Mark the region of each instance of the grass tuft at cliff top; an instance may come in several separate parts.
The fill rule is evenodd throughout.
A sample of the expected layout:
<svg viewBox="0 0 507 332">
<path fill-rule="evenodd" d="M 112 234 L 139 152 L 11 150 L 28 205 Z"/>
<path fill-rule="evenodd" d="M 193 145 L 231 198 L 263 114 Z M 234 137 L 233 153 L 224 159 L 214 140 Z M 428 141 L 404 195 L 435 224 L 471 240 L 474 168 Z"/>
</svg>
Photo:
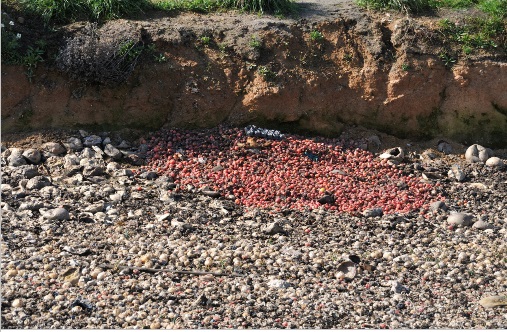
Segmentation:
<svg viewBox="0 0 507 332">
<path fill-rule="evenodd" d="M 409 13 L 420 13 L 433 10 L 440 8 L 452 8 L 459 9 L 475 7 L 487 14 L 499 18 L 503 18 L 507 17 L 507 0 L 356 0 L 356 3 L 361 6 L 366 8 L 378 10 L 387 10 L 389 9 L 401 11 Z"/>
<path fill-rule="evenodd" d="M 267 12 L 277 14 L 288 14 L 294 12 L 296 7 L 294 0 L 6 0 L 5 2 L 33 14 L 41 17 L 46 24 L 53 23 L 68 23 L 80 20 L 101 21 L 120 18 L 139 14 L 146 10 L 152 9 L 168 11 L 186 11 L 209 12 L 233 9 L 238 9 L 243 11 L 264 13 Z"/>
</svg>

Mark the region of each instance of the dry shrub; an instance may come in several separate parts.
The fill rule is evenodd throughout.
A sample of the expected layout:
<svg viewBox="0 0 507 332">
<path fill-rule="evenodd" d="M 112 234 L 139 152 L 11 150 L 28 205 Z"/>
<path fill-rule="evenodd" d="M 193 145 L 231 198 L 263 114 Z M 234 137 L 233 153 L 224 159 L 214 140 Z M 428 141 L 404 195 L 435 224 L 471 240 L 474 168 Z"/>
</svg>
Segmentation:
<svg viewBox="0 0 507 332">
<path fill-rule="evenodd" d="M 136 65 L 143 48 L 140 31 L 136 29 L 131 25 L 125 22 L 119 21 L 108 23 L 99 29 L 97 28 L 97 24 L 87 24 L 84 29 L 75 36 L 66 40 L 66 43 L 60 51 L 56 61 L 58 68 L 68 74 L 71 79 L 108 85 L 117 85 L 127 80 L 133 71 Z"/>
</svg>

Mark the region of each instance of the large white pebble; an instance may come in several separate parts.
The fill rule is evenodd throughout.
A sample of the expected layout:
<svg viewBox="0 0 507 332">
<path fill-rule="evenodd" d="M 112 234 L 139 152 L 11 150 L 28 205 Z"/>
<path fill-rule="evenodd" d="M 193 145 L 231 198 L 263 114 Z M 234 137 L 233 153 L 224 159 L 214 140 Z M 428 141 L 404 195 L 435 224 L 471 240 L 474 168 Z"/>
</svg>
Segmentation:
<svg viewBox="0 0 507 332">
<path fill-rule="evenodd" d="M 488 159 L 487 158 L 486 164 L 487 166 L 496 167 L 500 167 L 504 166 L 504 164 L 503 160 L 497 157 L 492 157 Z"/>
<path fill-rule="evenodd" d="M 11 305 L 12 307 L 17 308 L 21 307 L 25 304 L 24 303 L 23 299 L 17 299 L 13 300 L 13 301 Z"/>
<path fill-rule="evenodd" d="M 447 219 L 447 223 L 457 226 L 469 226 L 473 224 L 473 216 L 469 214 L 463 213 L 452 213 Z"/>
</svg>

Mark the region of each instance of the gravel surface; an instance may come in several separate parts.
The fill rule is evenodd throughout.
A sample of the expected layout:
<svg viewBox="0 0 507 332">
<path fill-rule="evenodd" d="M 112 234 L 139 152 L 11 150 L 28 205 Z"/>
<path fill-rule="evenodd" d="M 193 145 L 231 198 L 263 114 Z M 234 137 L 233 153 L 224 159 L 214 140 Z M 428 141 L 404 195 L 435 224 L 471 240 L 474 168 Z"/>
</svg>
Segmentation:
<svg viewBox="0 0 507 332">
<path fill-rule="evenodd" d="M 2 328 L 312 328 L 507 328 L 506 294 L 507 282 L 507 179 L 505 155 L 492 151 L 502 162 L 470 162 L 465 159 L 465 149 L 457 150 L 440 142 L 429 150 L 416 151 L 414 147 L 399 144 L 378 149 L 387 142 L 382 136 L 340 137 L 344 153 L 366 156 L 357 146 L 374 152 L 369 163 L 382 163 L 382 168 L 373 170 L 372 180 L 379 169 L 391 169 L 393 174 L 416 180 L 431 188 L 423 204 L 408 211 L 395 210 L 357 209 L 345 213 L 329 209 L 336 203 L 326 200 L 309 208 L 265 207 L 244 204 L 218 188 L 191 186 L 143 164 L 147 158 L 150 163 L 156 151 L 150 150 L 149 141 L 123 139 L 112 133 L 88 133 L 81 131 L 49 140 L 25 140 L 2 146 L 2 240 Z M 229 150 L 222 150 L 224 161 L 232 157 Z M 386 153 L 394 154 L 382 162 L 379 157 Z M 313 166 L 326 161 L 309 159 Z M 215 273 L 181 273 L 202 271 Z M 375 188 L 382 185 L 371 181 Z"/>
</svg>

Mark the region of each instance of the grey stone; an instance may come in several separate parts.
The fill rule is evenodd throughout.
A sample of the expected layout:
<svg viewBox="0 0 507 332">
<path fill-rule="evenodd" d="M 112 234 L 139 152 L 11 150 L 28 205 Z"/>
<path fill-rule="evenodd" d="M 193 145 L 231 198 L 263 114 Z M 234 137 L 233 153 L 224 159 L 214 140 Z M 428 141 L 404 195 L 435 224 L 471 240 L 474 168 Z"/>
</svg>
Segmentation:
<svg viewBox="0 0 507 332">
<path fill-rule="evenodd" d="M 180 228 L 184 230 L 188 230 L 190 231 L 195 230 L 195 227 L 187 223 L 177 220 L 178 219 L 174 219 L 172 220 L 171 221 L 171 226 L 178 228 Z"/>
<path fill-rule="evenodd" d="M 69 220 L 70 216 L 69 211 L 68 211 L 64 208 L 57 208 L 49 210 L 42 214 L 44 218 L 48 219 L 49 220 Z"/>
<path fill-rule="evenodd" d="M 158 176 L 158 174 L 156 172 L 152 171 L 149 171 L 145 172 L 138 176 L 141 178 L 149 180 L 153 180 L 157 178 Z"/>
<path fill-rule="evenodd" d="M 101 160 L 104 156 L 104 151 L 98 146 L 94 146 L 96 145 L 92 146 L 92 148 L 95 152 L 95 158 L 100 158 Z"/>
<path fill-rule="evenodd" d="M 86 207 L 84 210 L 84 211 L 93 213 L 102 212 L 104 211 L 105 205 L 103 202 L 98 202 L 100 203 L 95 203 Z"/>
<path fill-rule="evenodd" d="M 440 201 L 436 201 L 430 204 L 430 210 L 433 212 L 435 212 L 439 210 L 447 211 L 448 208 L 447 207 L 445 203 L 446 202 Z"/>
<path fill-rule="evenodd" d="M 363 211 L 362 215 L 366 217 L 379 217 L 383 215 L 383 211 L 382 208 L 371 208 L 373 209 L 368 209 L 364 211 Z"/>
<path fill-rule="evenodd" d="M 96 145 L 100 145 L 102 142 L 102 138 L 99 136 L 95 135 L 91 135 L 84 138 L 84 140 L 83 145 L 87 147 L 95 146 Z"/>
<path fill-rule="evenodd" d="M 71 165 L 73 166 L 65 167 L 63 175 L 66 177 L 71 177 L 79 173 L 83 170 L 83 166 L 79 165 Z"/>
<path fill-rule="evenodd" d="M 144 164 L 144 160 L 141 157 L 134 153 L 130 154 L 129 154 L 124 157 L 124 160 L 129 163 L 136 166 L 140 166 Z"/>
<path fill-rule="evenodd" d="M 447 220 L 448 224 L 453 225 L 459 227 L 465 226 L 469 226 L 473 224 L 473 216 L 469 214 L 463 213 L 459 212 L 461 213 L 453 213 L 448 216 Z"/>
<path fill-rule="evenodd" d="M 20 166 L 28 164 L 26 160 L 23 156 L 23 150 L 16 148 L 12 148 L 5 151 L 9 151 L 7 159 L 8 165 L 11 166 L 15 167 Z"/>
<path fill-rule="evenodd" d="M 482 230 L 491 229 L 494 227 L 488 223 L 481 217 L 479 217 L 478 221 L 477 221 L 471 226 L 474 228 L 476 228 Z"/>
<path fill-rule="evenodd" d="M 26 185 L 26 189 L 31 190 L 36 190 L 44 188 L 42 187 L 50 186 L 51 184 L 48 178 L 47 178 L 43 176 L 35 176 L 35 177 L 29 180 L 28 181 Z"/>
<path fill-rule="evenodd" d="M 22 155 L 31 163 L 34 164 L 39 164 L 41 160 L 41 153 L 39 150 L 30 148 L 24 151 Z"/>
<path fill-rule="evenodd" d="M 88 177 L 93 176 L 100 176 L 104 174 L 105 172 L 105 171 L 104 167 L 100 166 L 85 166 L 82 172 L 83 175 Z"/>
<path fill-rule="evenodd" d="M 109 162 L 106 167 L 106 171 L 108 172 L 112 172 L 121 169 L 121 167 L 119 163 L 115 162 Z"/>
<path fill-rule="evenodd" d="M 29 202 L 24 202 L 19 206 L 18 211 L 22 211 L 26 210 L 37 211 L 42 208 L 44 207 L 44 203 L 43 203 L 39 201 L 27 201 Z"/>
<path fill-rule="evenodd" d="M 54 142 L 43 143 L 42 148 L 43 152 L 46 153 L 51 156 L 57 156 L 65 153 L 67 151 L 66 150 L 61 144 Z"/>
<path fill-rule="evenodd" d="M 492 167 L 503 167 L 504 165 L 504 164 L 503 160 L 497 157 L 492 157 L 486 160 L 486 165 Z"/>
<path fill-rule="evenodd" d="M 129 149 L 131 148 L 131 144 L 127 141 L 126 140 L 122 140 L 122 142 L 116 147 L 119 149 Z"/>
<path fill-rule="evenodd" d="M 280 224 L 279 222 L 273 222 L 263 227 L 262 230 L 265 234 L 272 235 L 280 233 L 284 233 L 284 229 Z"/>
<path fill-rule="evenodd" d="M 290 283 L 284 280 L 276 279 L 272 279 L 274 280 L 270 280 L 267 284 L 270 288 L 282 289 L 286 289 L 290 287 L 291 285 Z"/>
<path fill-rule="evenodd" d="M 448 142 L 444 141 L 439 141 L 437 145 L 437 150 L 447 155 L 452 153 L 453 149 L 451 145 Z"/>
<path fill-rule="evenodd" d="M 80 165 L 80 160 L 78 156 L 74 154 L 67 154 L 64 158 L 64 168 L 68 168 L 73 166 Z"/>
<path fill-rule="evenodd" d="M 220 193 L 216 191 L 210 190 L 201 190 L 201 193 L 206 196 L 213 197 L 211 198 L 216 198 L 220 197 Z"/>
<path fill-rule="evenodd" d="M 80 158 L 95 158 L 96 154 L 96 152 L 92 149 L 87 147 L 83 149 L 79 155 Z"/>
<path fill-rule="evenodd" d="M 12 175 L 10 176 L 23 178 L 27 179 L 31 179 L 40 174 L 36 166 L 32 165 L 22 165 L 13 170 Z"/>
<path fill-rule="evenodd" d="M 466 177 L 466 175 L 461 169 L 458 165 L 453 165 L 449 171 L 448 172 L 448 177 L 457 180 L 458 182 L 462 182 Z"/>
<path fill-rule="evenodd" d="M 71 137 L 66 140 L 67 141 L 62 142 L 65 147 L 68 151 L 75 152 L 81 151 L 83 148 L 83 144 L 80 138 L 75 137 Z"/>
<path fill-rule="evenodd" d="M 392 283 L 392 287 L 391 289 L 394 293 L 399 294 L 404 293 L 408 293 L 410 292 L 409 288 L 408 288 L 400 283 L 399 281 L 393 281 Z"/>
<path fill-rule="evenodd" d="M 371 135 L 373 136 L 368 137 L 367 142 L 368 140 L 368 145 L 367 145 L 369 150 L 377 150 L 380 148 L 381 144 L 380 138 L 376 135 Z"/>
<path fill-rule="evenodd" d="M 116 148 L 110 144 L 107 144 L 104 149 L 104 153 L 111 158 L 116 160 L 121 159 L 122 155 L 122 153 Z"/>
</svg>

